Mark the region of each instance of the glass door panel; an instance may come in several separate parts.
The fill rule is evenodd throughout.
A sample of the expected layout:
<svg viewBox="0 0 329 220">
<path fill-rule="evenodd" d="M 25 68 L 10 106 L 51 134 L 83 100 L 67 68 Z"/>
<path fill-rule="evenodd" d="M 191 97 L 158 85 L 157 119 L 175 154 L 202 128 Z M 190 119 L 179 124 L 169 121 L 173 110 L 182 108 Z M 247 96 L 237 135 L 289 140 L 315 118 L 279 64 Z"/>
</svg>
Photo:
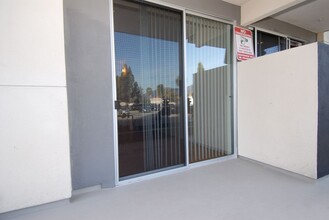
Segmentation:
<svg viewBox="0 0 329 220">
<path fill-rule="evenodd" d="M 258 30 L 257 33 L 257 54 L 258 58 L 260 56 L 266 55 L 285 50 L 287 49 L 287 39 L 284 37 L 279 36 L 272 34 L 264 32 Z"/>
<path fill-rule="evenodd" d="M 188 14 L 186 17 L 186 58 L 187 66 L 186 73 L 188 106 L 188 116 L 189 158 L 190 163 L 211 159 L 233 154 L 232 103 L 233 98 L 232 89 L 233 70 L 232 47 L 232 25 L 225 24 L 220 22 Z"/>
<path fill-rule="evenodd" d="M 117 121 L 118 125 L 119 174 L 120 180 L 185 165 L 184 134 L 184 125 L 182 69 L 182 13 L 134 1 L 114 0 L 115 59 L 116 65 L 116 76 L 117 98 L 119 104 Z"/>
</svg>

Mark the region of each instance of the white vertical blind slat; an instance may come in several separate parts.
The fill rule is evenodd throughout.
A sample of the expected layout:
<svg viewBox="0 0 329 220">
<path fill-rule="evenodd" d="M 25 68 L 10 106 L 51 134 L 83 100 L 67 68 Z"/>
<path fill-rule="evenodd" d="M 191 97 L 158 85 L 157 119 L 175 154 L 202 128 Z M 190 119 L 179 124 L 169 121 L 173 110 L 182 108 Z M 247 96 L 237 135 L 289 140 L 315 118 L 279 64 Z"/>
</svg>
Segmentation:
<svg viewBox="0 0 329 220">
<path fill-rule="evenodd" d="M 232 33 L 227 31 L 228 24 L 224 24 L 220 22 L 188 14 L 186 17 L 187 55 L 187 65 L 196 67 L 195 72 L 186 73 L 188 81 L 193 82 L 192 87 L 193 106 L 190 106 L 190 111 L 192 122 L 189 123 L 190 153 L 190 161 L 195 162 L 214 158 L 222 156 L 232 152 L 231 133 L 231 127 L 232 107 L 230 99 L 230 95 L 232 87 L 232 75 L 230 65 L 232 65 L 231 54 Z M 210 66 L 209 62 L 216 62 L 216 57 L 219 64 L 216 66 Z"/>
</svg>

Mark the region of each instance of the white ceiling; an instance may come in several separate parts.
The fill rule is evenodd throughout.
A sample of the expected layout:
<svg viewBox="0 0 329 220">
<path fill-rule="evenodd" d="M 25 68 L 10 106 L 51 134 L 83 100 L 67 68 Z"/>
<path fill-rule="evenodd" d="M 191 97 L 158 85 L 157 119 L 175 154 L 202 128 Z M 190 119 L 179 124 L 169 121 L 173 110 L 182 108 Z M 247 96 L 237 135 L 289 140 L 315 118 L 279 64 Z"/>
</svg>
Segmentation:
<svg viewBox="0 0 329 220">
<path fill-rule="evenodd" d="M 329 0 L 307 0 L 307 1 L 284 11 L 272 16 L 276 19 L 295 25 L 315 33 L 319 33 L 324 32 L 329 30 Z M 222 0 L 233 4 L 241 6 L 241 5 L 250 0 Z"/>
<path fill-rule="evenodd" d="M 228 2 L 232 4 L 241 6 L 242 4 L 248 1 L 249 0 L 224 0 L 222 1 Z"/>
<path fill-rule="evenodd" d="M 316 33 L 320 33 L 329 30 L 329 0 L 311 0 L 313 1 L 308 1 L 278 14 L 272 17 L 285 22 L 298 26 Z"/>
</svg>

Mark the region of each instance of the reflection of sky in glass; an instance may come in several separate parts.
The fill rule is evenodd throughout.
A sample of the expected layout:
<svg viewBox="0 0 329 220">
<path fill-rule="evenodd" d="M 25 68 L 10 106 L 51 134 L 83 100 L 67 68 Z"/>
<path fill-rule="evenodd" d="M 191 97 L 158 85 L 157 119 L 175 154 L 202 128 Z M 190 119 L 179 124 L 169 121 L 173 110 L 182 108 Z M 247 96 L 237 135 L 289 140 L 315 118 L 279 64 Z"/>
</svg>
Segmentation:
<svg viewBox="0 0 329 220">
<path fill-rule="evenodd" d="M 121 75 L 122 66 L 126 64 L 130 66 L 135 78 L 138 83 L 144 90 L 149 87 L 156 89 L 157 85 L 162 84 L 166 87 L 177 88 L 176 80 L 179 74 L 179 43 L 177 42 L 169 41 L 137 35 L 115 32 L 116 62 L 116 74 Z M 192 85 L 193 83 L 193 76 L 197 71 L 198 65 L 201 61 L 205 70 L 208 70 L 224 66 L 226 65 L 225 60 L 226 48 L 221 48 L 208 46 L 196 47 L 195 44 L 187 43 L 186 48 L 187 55 L 186 62 L 187 86 Z"/>
<path fill-rule="evenodd" d="M 197 71 L 199 62 L 200 63 L 202 63 L 205 70 L 205 71 L 216 68 L 221 67 L 226 65 L 225 61 L 226 49 L 227 48 L 221 48 L 208 46 L 196 47 L 195 44 L 187 43 L 186 54 L 187 52 L 187 62 L 186 67 L 187 77 L 187 86 L 189 86 L 193 84 L 193 76 Z"/>
<path fill-rule="evenodd" d="M 176 80 L 179 75 L 179 43 L 177 42 L 169 41 L 137 35 L 115 32 L 116 62 L 116 74 L 121 76 L 121 70 L 123 65 L 126 64 L 131 67 L 132 72 L 134 75 L 135 79 L 144 90 L 149 87 L 155 89 L 160 84 L 164 84 L 164 87 L 177 88 Z"/>
<path fill-rule="evenodd" d="M 272 46 L 274 47 L 264 49 L 265 53 L 265 54 L 269 54 L 274 53 L 279 51 L 279 47 L 277 46 Z"/>
</svg>

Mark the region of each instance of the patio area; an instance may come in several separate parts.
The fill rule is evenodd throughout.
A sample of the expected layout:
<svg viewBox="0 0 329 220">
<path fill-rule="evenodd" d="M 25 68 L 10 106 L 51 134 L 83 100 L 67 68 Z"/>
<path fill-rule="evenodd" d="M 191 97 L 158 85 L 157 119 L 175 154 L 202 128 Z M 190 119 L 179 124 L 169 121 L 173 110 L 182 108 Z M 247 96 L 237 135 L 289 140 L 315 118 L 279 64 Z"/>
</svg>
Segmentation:
<svg viewBox="0 0 329 220">
<path fill-rule="evenodd" d="M 194 220 L 204 219 L 209 220 L 295 220 L 326 219 L 329 215 L 329 177 L 325 177 L 317 181 L 240 158 L 193 169 L 179 173 L 115 188 L 95 191 L 76 195 L 71 199 L 70 203 L 62 202 L 55 206 L 36 211 L 31 209 L 7 214 L 0 215 L 1 220 L 11 219 L 16 220 L 103 220 L 107 219 L 124 220 L 179 220 L 183 219 Z"/>
</svg>

